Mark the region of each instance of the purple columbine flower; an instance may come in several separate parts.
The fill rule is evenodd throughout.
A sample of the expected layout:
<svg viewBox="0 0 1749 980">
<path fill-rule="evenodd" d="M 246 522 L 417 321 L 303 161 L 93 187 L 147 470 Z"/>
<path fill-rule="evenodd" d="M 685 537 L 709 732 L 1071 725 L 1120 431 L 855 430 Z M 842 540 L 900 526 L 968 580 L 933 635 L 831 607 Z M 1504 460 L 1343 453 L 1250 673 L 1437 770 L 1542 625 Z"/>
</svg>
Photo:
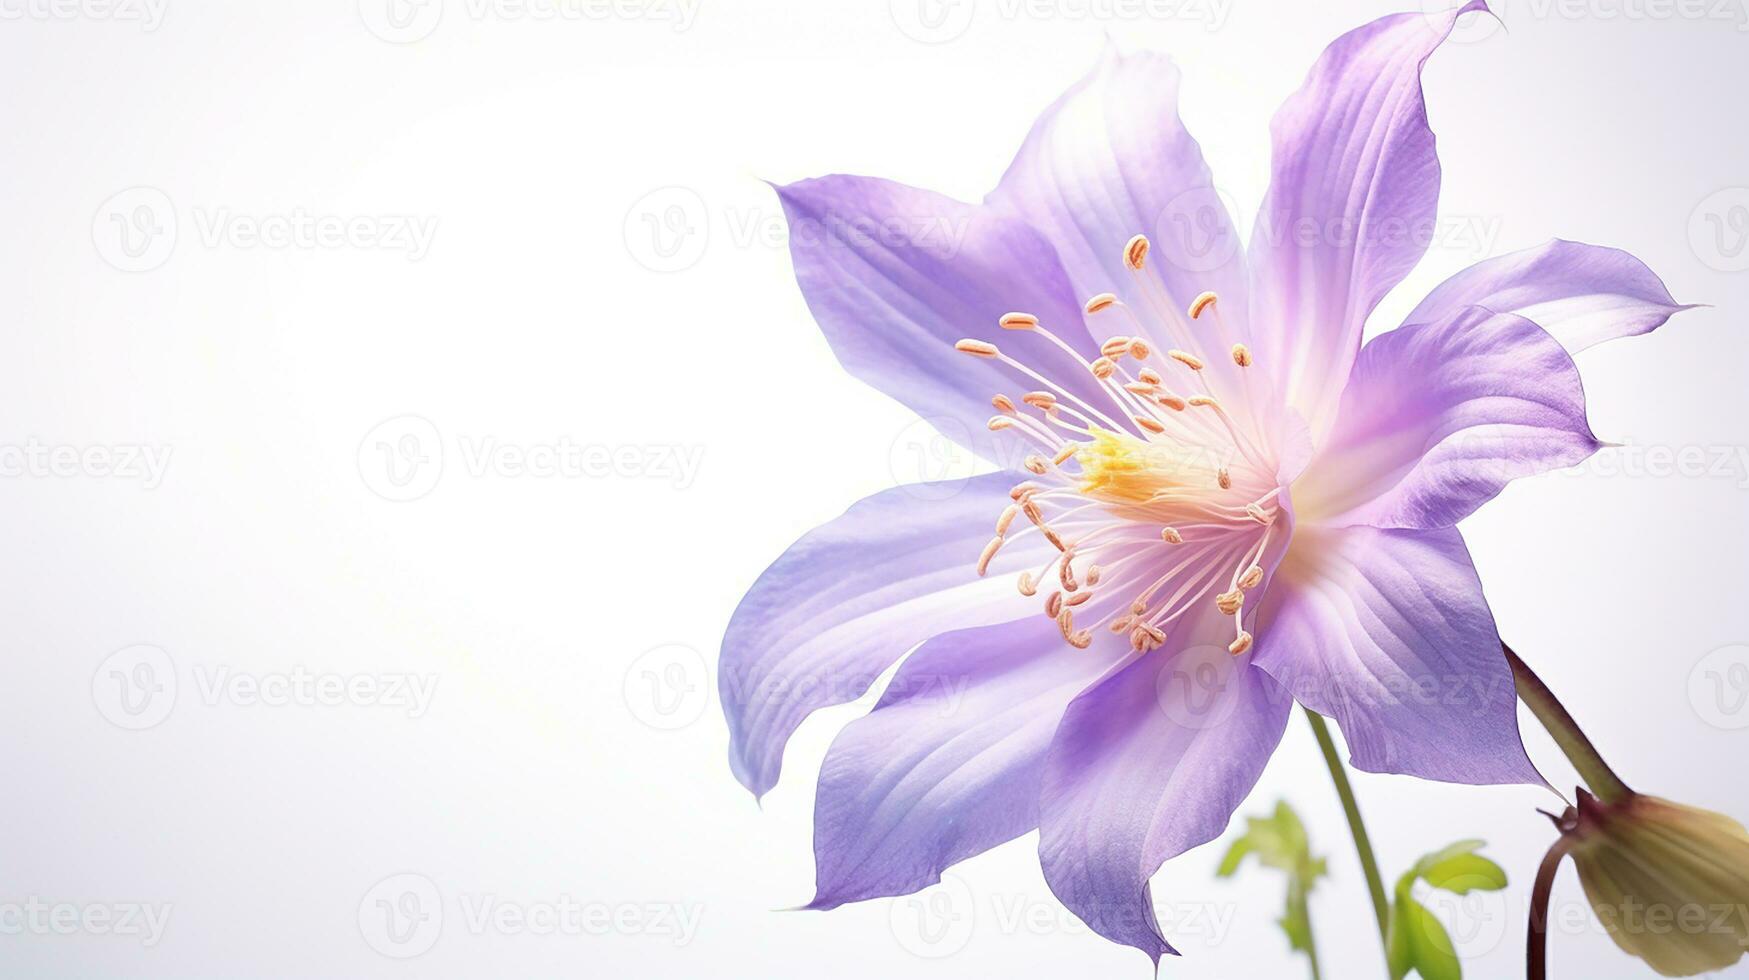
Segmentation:
<svg viewBox="0 0 1749 980">
<path fill-rule="evenodd" d="M 1171 951 L 1153 916 L 1148 880 L 1165 860 L 1219 835 L 1273 753 L 1294 700 L 1337 719 L 1358 768 L 1473 784 L 1541 782 L 1518 740 L 1511 672 L 1456 524 L 1516 477 L 1578 463 L 1596 450 L 1572 352 L 1659 326 L 1679 307 L 1650 270 L 1626 253 L 1562 240 L 1477 264 L 1440 285 L 1399 327 L 1361 344 L 1367 316 L 1426 251 L 1441 175 L 1420 86 L 1421 66 L 1476 1 L 1439 18 L 1413 13 L 1382 18 L 1334 41 L 1274 119 L 1272 183 L 1246 249 L 1176 108 L 1179 72 L 1164 56 L 1112 54 L 1043 113 L 996 189 L 978 205 L 872 177 L 830 176 L 780 187 L 799 286 L 842 364 L 1003 470 L 964 481 L 879 492 L 801 539 L 763 574 L 737 608 L 721 649 L 720 684 L 736 776 L 758 795 L 775 785 L 786 740 L 813 710 L 854 699 L 904 657 L 875 708 L 838 734 L 820 772 L 816 810 L 817 908 L 914 891 L 936 882 L 945 867 L 1037 828 L 1043 869 L 1054 893 L 1097 932 L 1156 957 Z"/>
</svg>

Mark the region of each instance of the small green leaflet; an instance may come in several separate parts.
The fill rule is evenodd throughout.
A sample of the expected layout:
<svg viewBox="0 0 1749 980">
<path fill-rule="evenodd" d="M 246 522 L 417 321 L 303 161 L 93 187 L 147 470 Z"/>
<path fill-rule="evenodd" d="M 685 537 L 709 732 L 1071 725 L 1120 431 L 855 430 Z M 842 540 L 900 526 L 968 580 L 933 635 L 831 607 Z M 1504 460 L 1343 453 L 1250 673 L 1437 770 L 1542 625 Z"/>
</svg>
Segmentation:
<svg viewBox="0 0 1749 980">
<path fill-rule="evenodd" d="M 1288 873 L 1288 893 L 1285 913 L 1278 922 L 1287 935 L 1292 949 L 1314 955 L 1314 947 L 1309 917 L 1308 896 L 1317 879 L 1327 875 L 1326 862 L 1311 855 L 1306 831 L 1298 816 L 1286 802 L 1278 802 L 1272 815 L 1265 817 L 1248 817 L 1246 833 L 1234 841 L 1220 862 L 1217 873 L 1221 877 L 1231 877 L 1247 856 L 1255 855 L 1263 866 Z"/>
<path fill-rule="evenodd" d="M 1464 840 L 1422 857 L 1397 881 L 1387 936 L 1388 962 L 1392 980 L 1401 980 L 1413 971 L 1425 980 L 1461 980 L 1462 970 L 1449 934 L 1437 918 L 1411 894 L 1418 878 L 1434 888 L 1462 895 L 1474 891 L 1495 891 L 1504 888 L 1508 880 L 1503 868 L 1475 852 L 1485 843 L 1479 840 Z"/>
</svg>

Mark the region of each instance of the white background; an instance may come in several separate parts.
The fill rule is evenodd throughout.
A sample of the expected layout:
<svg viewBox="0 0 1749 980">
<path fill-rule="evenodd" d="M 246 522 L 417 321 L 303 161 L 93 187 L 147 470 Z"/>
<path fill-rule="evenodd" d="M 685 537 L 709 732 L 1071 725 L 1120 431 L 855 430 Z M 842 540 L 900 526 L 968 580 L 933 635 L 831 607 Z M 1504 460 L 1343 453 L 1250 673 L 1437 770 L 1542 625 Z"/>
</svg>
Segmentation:
<svg viewBox="0 0 1749 980">
<path fill-rule="evenodd" d="M 962 865 L 936 894 L 821 913 L 781 912 L 811 895 L 811 776 L 834 729 L 868 704 L 827 712 L 804 726 L 762 811 L 730 776 L 711 670 L 723 627 L 746 585 L 793 539 L 867 493 L 943 472 L 910 451 L 928 437 L 898 405 L 841 373 L 795 289 L 771 181 L 839 171 L 884 175 L 976 200 L 992 185 L 1038 110 L 1093 64 L 1105 39 L 1173 51 L 1186 68 L 1184 115 L 1234 199 L 1254 204 L 1267 180 L 1266 120 L 1330 38 L 1392 8 L 1389 3 L 1236 1 L 1163 4 L 726 2 L 572 6 L 576 19 L 454 0 L 391 22 L 385 0 L 56 6 L 3 0 L 0 27 L 4 328 L 0 333 L 0 442 L 13 468 L 0 482 L 0 733 L 0 840 L 0 974 L 25 977 L 924 976 L 1147 976 L 1143 957 L 1090 935 L 1050 899 L 1028 837 Z M 1498 29 L 1440 51 L 1425 79 L 1445 172 L 1443 238 L 1374 322 L 1386 327 L 1441 277 L 1479 258 L 1561 236 L 1630 248 L 1697 309 L 1659 332 L 1583 355 L 1595 430 L 1631 448 L 1514 487 L 1464 526 L 1504 634 L 1538 666 L 1637 788 L 1748 817 L 1746 647 L 1746 356 L 1749 36 L 1741 3 L 1510 0 Z M 1559 801 L 1531 788 L 1472 789 L 1361 775 L 1356 783 L 1389 876 L 1450 840 L 1481 835 L 1514 878 L 1502 899 L 1440 912 L 1466 930 L 1471 977 L 1519 975 L 1527 887 Z M 1259 870 L 1216 883 L 1216 844 L 1171 861 L 1154 887 L 1184 955 L 1161 974 L 1185 977 L 1303 976 L 1276 927 L 1282 880 Z M 1360 876 L 1314 746 L 1298 717 L 1244 813 L 1291 798 L 1333 866 L 1312 907 L 1330 978 L 1383 976 Z M 526 451 L 561 443 L 627 455 L 590 475 L 542 476 L 471 464 L 481 440 Z M 358 688 L 330 703 L 264 703 L 247 688 L 300 672 L 342 681 L 435 683 L 428 704 Z M 1552 955 L 1565 976 L 1649 976 L 1580 915 Z M 169 452 L 161 482 L 86 460 L 62 475 L 27 461 L 37 446 Z M 84 916 L 169 906 L 158 941 L 100 926 L 19 927 L 32 899 Z M 534 916 L 567 898 L 612 922 L 536 936 L 473 918 L 488 901 Z M 349 242 L 261 244 L 249 231 L 302 215 L 350 222 Z M 1559 785 L 1573 777 L 1540 736 L 1531 749 Z M 427 918 L 395 933 L 378 898 Z M 1682 473 L 1665 456 L 1692 446 L 1708 466 Z M 418 253 L 395 230 L 411 223 L 433 232 Z M 1567 870 L 1556 902 L 1581 896 Z"/>
</svg>

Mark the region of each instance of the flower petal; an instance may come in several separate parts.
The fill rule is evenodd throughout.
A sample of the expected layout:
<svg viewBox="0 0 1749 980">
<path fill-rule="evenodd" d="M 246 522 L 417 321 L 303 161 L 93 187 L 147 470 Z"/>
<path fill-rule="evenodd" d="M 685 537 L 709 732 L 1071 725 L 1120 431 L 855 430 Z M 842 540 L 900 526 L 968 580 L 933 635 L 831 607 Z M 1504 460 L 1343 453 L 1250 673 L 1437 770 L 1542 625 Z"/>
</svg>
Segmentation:
<svg viewBox="0 0 1749 980">
<path fill-rule="evenodd" d="M 1069 648 L 1054 621 L 1037 614 L 1015 622 L 945 634 L 926 642 L 902 664 L 874 711 L 843 729 L 822 765 L 815 815 L 816 895 L 810 908 L 827 908 L 867 898 L 907 894 L 937 882 L 944 868 L 1036 828 L 1041 765 L 1066 704 L 1114 664 L 1127 649 L 1119 638 L 1108 634 L 1087 651 Z"/>
<path fill-rule="evenodd" d="M 1312 523 L 1424 528 L 1450 527 L 1500 492 L 1511 479 L 1581 462 L 1601 445 L 1588 428 L 1582 384 L 1570 356 L 1555 339 L 1526 318 L 1470 306 L 1439 322 L 1398 328 L 1371 340 L 1358 360 L 1327 443 L 1293 487 L 1299 519 Z"/>
<path fill-rule="evenodd" d="M 719 663 L 719 692 L 731 735 L 730 763 L 739 781 L 760 796 L 777 782 L 785 742 L 812 711 L 859 698 L 883 672 L 919 642 L 945 630 L 1011 620 L 1032 611 L 1005 571 L 1042 565 L 1051 547 L 1035 535 L 1005 545 L 984 579 L 977 576 L 975 566 L 997 515 L 1008 504 L 1013 475 L 996 473 L 970 479 L 960 486 L 937 484 L 895 488 L 861 500 L 840 517 L 806 534 L 764 572 L 738 606 L 726 631 Z"/>
<path fill-rule="evenodd" d="M 1122 668 L 1072 702 L 1053 741 L 1046 764 L 1040 809 L 1040 856 L 1050 888 L 1067 907 L 1102 936 L 1143 950 L 1155 959 L 1174 951 L 1163 937 L 1154 915 L 1148 880 L 1165 860 L 1218 836 L 1255 783 L 1283 732 L 1291 700 L 1246 657 L 1232 657 L 1223 644 L 1189 645 L 1168 643 Z M 1211 610 L 1180 626 L 1180 634 L 1216 638 L 1229 622 Z"/>
<path fill-rule="evenodd" d="M 994 436 L 984 427 L 992 412 L 990 396 L 1001 391 L 1014 396 L 1040 385 L 995 359 L 969 356 L 952 349 L 957 340 L 969 338 L 989 342 L 1082 397 L 1104 398 L 1086 369 L 1037 333 L 1001 329 L 997 321 L 1007 311 L 1032 313 L 1085 358 L 1099 355 L 1083 324 L 1081 309 L 1050 245 L 1030 227 L 989 207 L 967 204 L 930 192 L 875 178 L 832 175 L 776 188 L 789 223 L 790 252 L 804 297 L 841 363 L 850 373 L 899 400 L 965 447 L 1003 466 L 1019 467 L 1018 436 Z"/>
<path fill-rule="evenodd" d="M 1271 125 L 1274 146 L 1272 183 L 1256 220 L 1250 246 L 1253 347 L 1261 367 L 1277 379 L 1282 397 L 1321 435 L 1358 350 L 1367 315 L 1424 255 L 1436 212 L 1441 173 L 1421 91 L 1421 68 L 1463 12 L 1488 9 L 1482 0 L 1473 0 L 1439 19 L 1408 12 L 1384 17 L 1342 36 L 1328 47 L 1301 87 L 1279 110 Z"/>
<path fill-rule="evenodd" d="M 1433 323 L 1464 307 L 1475 305 L 1500 313 L 1516 313 L 1539 324 L 1573 354 L 1604 341 L 1646 333 L 1662 325 L 1673 314 L 1693 306 L 1676 303 L 1660 279 L 1638 259 L 1621 250 L 1556 239 L 1542 245 L 1480 262 L 1452 276 L 1429 294 L 1409 315 L 1405 323 Z"/>
<path fill-rule="evenodd" d="M 1338 720 L 1356 768 L 1468 784 L 1542 783 L 1519 741 L 1513 678 L 1473 566 L 1457 529 L 1383 530 L 1372 528 L 1314 528 L 1302 525 L 1264 600 L 1256 661 L 1301 703 Z"/>
<path fill-rule="evenodd" d="M 1181 75 L 1172 60 L 1161 54 L 1124 55 L 1109 45 L 1101 63 L 1042 113 L 988 202 L 1013 210 L 1052 241 L 1080 298 L 1110 291 L 1136 304 L 1147 304 L 1123 258 L 1126 244 L 1136 233 L 1149 235 L 1152 245 L 1145 273 L 1161 284 L 1180 313 L 1204 289 L 1219 292 L 1224 314 L 1242 324 L 1246 289 L 1243 248 L 1197 143 L 1183 127 L 1177 107 Z M 1165 338 L 1152 338 L 1163 348 L 1176 345 Z"/>
</svg>

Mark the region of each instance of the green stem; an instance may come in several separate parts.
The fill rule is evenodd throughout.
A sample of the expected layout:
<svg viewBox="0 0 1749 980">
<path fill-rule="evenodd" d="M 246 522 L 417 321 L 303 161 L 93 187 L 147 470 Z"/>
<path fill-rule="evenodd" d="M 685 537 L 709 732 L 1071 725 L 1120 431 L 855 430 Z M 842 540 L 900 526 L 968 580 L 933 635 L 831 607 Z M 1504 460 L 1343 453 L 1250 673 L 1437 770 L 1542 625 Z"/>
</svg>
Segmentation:
<svg viewBox="0 0 1749 980">
<path fill-rule="evenodd" d="M 1381 943 L 1386 941 L 1389 919 L 1389 906 L 1370 840 L 1343 763 L 1338 754 L 1324 718 L 1307 707 L 1305 712 L 1337 790 L 1363 869 L 1377 920 Z"/>
<path fill-rule="evenodd" d="M 1613 803 L 1632 795 L 1631 789 L 1615 774 L 1571 716 L 1550 690 L 1511 648 L 1503 642 L 1502 647 L 1513 673 L 1517 694 L 1562 750 L 1594 795 L 1606 803 Z"/>
<path fill-rule="evenodd" d="M 1310 965 L 1311 980 L 1321 980 L 1321 968 L 1309 912 L 1309 897 L 1306 890 L 1300 886 L 1296 875 L 1289 887 L 1289 902 L 1296 905 L 1301 921 L 1306 924 L 1305 949 Z"/>
</svg>

